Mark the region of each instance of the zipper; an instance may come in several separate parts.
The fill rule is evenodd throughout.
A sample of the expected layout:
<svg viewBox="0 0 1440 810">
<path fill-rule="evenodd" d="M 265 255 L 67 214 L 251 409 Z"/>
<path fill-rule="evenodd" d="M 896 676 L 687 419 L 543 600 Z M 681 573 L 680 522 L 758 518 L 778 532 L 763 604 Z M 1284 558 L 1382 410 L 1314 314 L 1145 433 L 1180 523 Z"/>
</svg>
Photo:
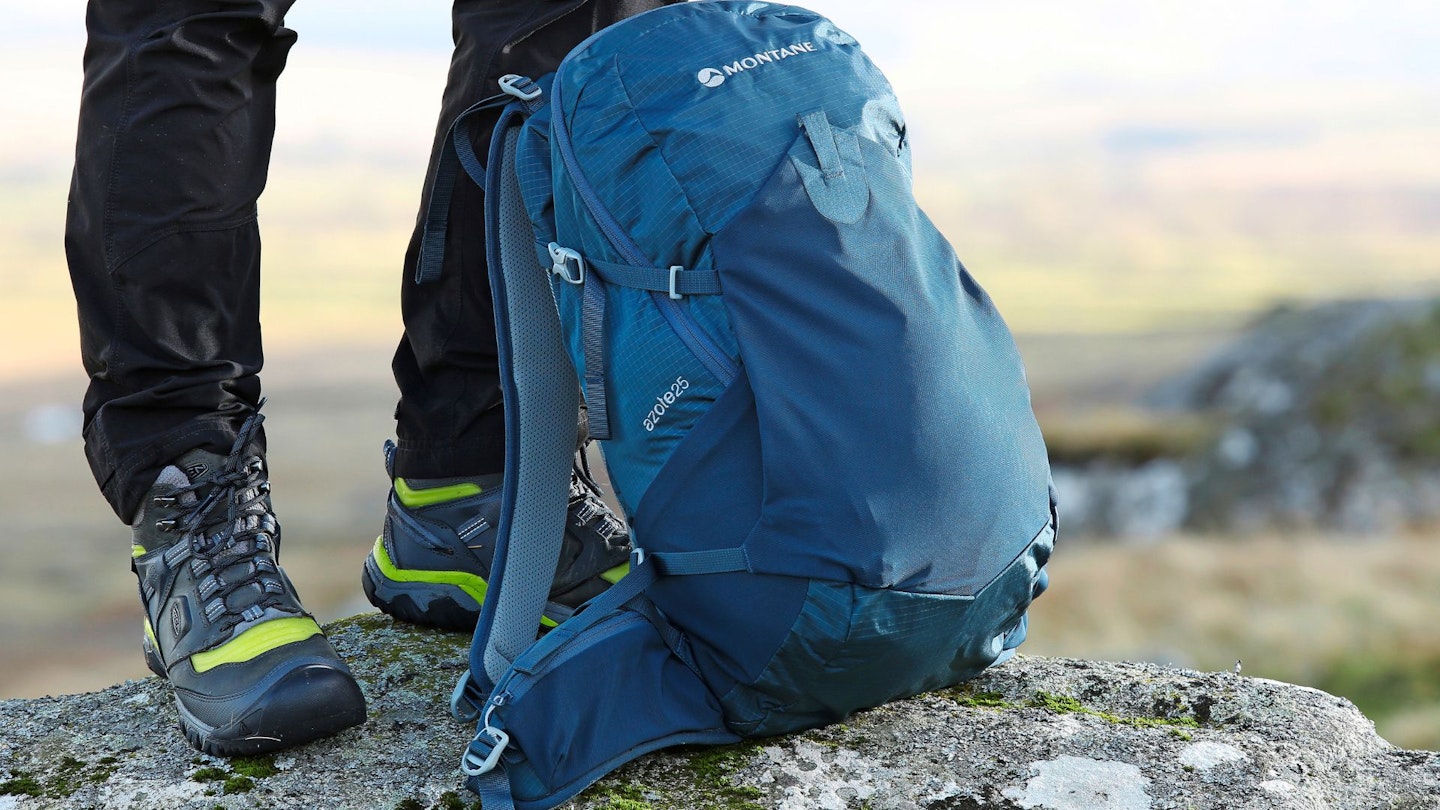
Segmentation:
<svg viewBox="0 0 1440 810">
<path fill-rule="evenodd" d="M 523 697 L 541 677 L 575 657 L 589 647 L 607 640 L 632 624 L 650 621 L 642 615 L 633 611 L 625 610 L 616 613 L 614 617 L 602 620 L 584 632 L 569 639 L 566 645 L 548 653 L 530 673 L 520 673 L 513 664 L 493 689 L 493 697 L 489 699 L 488 704 L 495 707 L 503 706 Z M 582 639 L 587 643 L 581 645 L 573 643 Z"/>
<path fill-rule="evenodd" d="M 630 264 L 637 266 L 649 266 L 653 264 L 604 205 L 588 182 L 574 153 L 562 105 L 559 75 L 567 61 L 584 47 L 583 43 L 563 60 L 552 85 L 553 123 L 556 147 L 584 205 L 612 247 Z M 736 364 L 719 349 L 688 312 L 666 294 L 651 292 L 652 299 L 671 328 L 692 353 L 723 386 L 728 386 L 738 374 Z"/>
<path fill-rule="evenodd" d="M 737 375 L 738 368 L 714 343 L 695 321 L 689 312 L 665 294 L 651 291 L 652 301 L 656 304 L 663 317 L 684 343 L 723 387 L 728 387 Z"/>
</svg>

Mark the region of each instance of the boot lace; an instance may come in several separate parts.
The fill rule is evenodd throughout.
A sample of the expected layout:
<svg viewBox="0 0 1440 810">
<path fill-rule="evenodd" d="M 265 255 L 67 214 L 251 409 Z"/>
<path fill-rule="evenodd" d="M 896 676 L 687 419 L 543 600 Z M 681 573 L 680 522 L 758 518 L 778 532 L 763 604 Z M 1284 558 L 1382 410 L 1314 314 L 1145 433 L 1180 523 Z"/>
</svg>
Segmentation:
<svg viewBox="0 0 1440 810">
<path fill-rule="evenodd" d="M 180 506 L 185 510 L 180 517 L 157 521 L 157 529 L 181 534 L 183 538 L 166 553 L 166 563 L 173 568 L 189 559 L 190 572 L 196 578 L 205 618 L 224 631 L 242 622 L 259 620 L 269 608 L 296 614 L 275 557 L 280 529 L 267 501 L 270 487 L 261 455 L 246 455 L 247 447 L 264 418 L 258 410 L 245 420 L 221 470 L 210 478 L 190 483 L 153 500 L 158 506 Z"/>
<path fill-rule="evenodd" d="M 601 498 L 599 485 L 591 471 L 583 445 L 578 453 L 571 475 L 568 508 L 575 521 L 583 526 L 591 526 L 604 540 L 608 550 L 629 550 L 629 536 L 625 523 L 611 511 Z"/>
</svg>

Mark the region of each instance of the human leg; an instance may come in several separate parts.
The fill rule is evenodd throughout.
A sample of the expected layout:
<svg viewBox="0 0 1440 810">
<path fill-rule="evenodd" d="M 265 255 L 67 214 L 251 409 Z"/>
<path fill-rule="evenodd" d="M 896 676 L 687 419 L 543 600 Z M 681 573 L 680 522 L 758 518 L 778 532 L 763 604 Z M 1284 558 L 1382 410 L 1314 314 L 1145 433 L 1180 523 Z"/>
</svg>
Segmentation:
<svg viewBox="0 0 1440 810">
<path fill-rule="evenodd" d="M 87 457 L 104 494 L 120 517 L 129 522 L 159 471 L 182 451 L 199 446 L 227 453 L 239 428 L 258 403 L 261 350 L 258 313 L 260 244 L 254 206 L 265 182 L 274 123 L 275 83 L 295 36 L 280 23 L 292 0 L 247 0 L 224 3 L 91 0 L 86 20 L 89 32 L 74 173 L 66 229 L 66 246 L 81 324 L 82 356 L 91 380 L 84 404 Z"/>
<path fill-rule="evenodd" d="M 276 564 L 280 532 L 270 507 L 260 419 L 259 239 L 254 204 L 264 186 L 274 125 L 275 84 L 295 35 L 282 25 L 291 0 L 181 1 L 91 0 L 87 12 L 88 42 L 66 245 L 81 327 L 82 356 L 91 381 L 85 400 L 85 449 L 98 484 L 117 515 L 133 526 L 133 561 L 146 613 L 145 647 L 148 664 L 174 684 L 182 727 L 196 747 L 217 754 L 244 753 L 295 744 L 363 721 L 363 696 Z"/>
<path fill-rule="evenodd" d="M 488 281 L 482 220 L 483 192 L 467 177 L 459 177 L 452 195 L 442 271 L 437 281 L 417 285 L 414 280 L 423 223 L 423 204 L 431 195 L 434 161 L 422 191 L 422 210 L 405 257 L 401 304 L 406 328 L 392 365 L 401 394 L 396 413 L 398 445 L 387 457 L 387 468 L 394 479 L 384 531 L 367 563 L 364 584 L 373 604 L 403 619 L 452 628 L 473 627 L 486 587 L 499 496 L 498 477 L 504 466 L 504 421 L 499 384 L 495 325 Z M 669 3 L 664 0 L 458 0 L 453 9 L 455 49 L 432 154 L 438 154 L 451 120 L 470 104 L 499 92 L 498 79 L 509 72 L 534 77 L 553 71 L 568 51 L 596 30 L 621 19 Z M 574 476 L 567 535 L 547 620 L 561 620 L 570 608 L 604 588 L 627 553 L 622 523 L 603 505 L 587 475 Z M 492 114 L 475 125 L 476 142 L 486 143 L 497 116 Z M 421 491 L 445 489 L 457 496 L 440 502 Z"/>
<path fill-rule="evenodd" d="M 405 329 L 391 365 L 401 394 L 396 411 L 397 429 L 396 474 L 403 476 L 445 477 L 497 473 L 503 469 L 504 429 L 499 386 L 495 326 L 486 265 L 482 191 L 466 176 L 459 177 L 452 196 L 443 270 L 438 281 L 416 285 L 414 278 L 423 228 L 424 202 L 430 198 L 435 170 L 433 159 L 422 190 L 421 209 L 405 255 L 401 297 Z M 470 104 L 499 92 L 498 78 L 511 73 L 536 77 L 553 71 L 568 51 L 595 31 L 621 19 L 676 0 L 456 0 L 453 9 L 454 52 L 432 150 L 437 155 L 451 121 Z M 499 113 L 491 113 L 475 124 L 476 143 L 486 143 Z"/>
</svg>

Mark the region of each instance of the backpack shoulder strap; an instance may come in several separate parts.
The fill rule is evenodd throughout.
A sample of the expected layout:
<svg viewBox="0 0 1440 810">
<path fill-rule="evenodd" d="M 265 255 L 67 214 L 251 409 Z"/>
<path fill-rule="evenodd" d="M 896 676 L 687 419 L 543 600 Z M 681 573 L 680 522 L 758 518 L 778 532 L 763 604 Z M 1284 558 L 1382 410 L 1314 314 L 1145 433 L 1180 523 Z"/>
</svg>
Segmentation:
<svg viewBox="0 0 1440 810">
<path fill-rule="evenodd" d="M 515 163 L 515 149 L 526 112 L 518 102 L 504 112 L 492 140 L 486 176 L 485 221 L 488 239 L 487 254 L 496 319 L 501 379 L 506 409 L 506 464 L 497 547 L 491 574 L 491 596 L 485 601 L 472 648 L 471 669 L 493 683 L 533 641 L 555 573 L 563 537 L 578 412 L 578 394 L 575 372 L 564 346 L 547 270 L 537 263 L 533 230 L 522 198 Z"/>
<path fill-rule="evenodd" d="M 516 144 L 525 118 L 541 106 L 539 87 L 527 79 L 506 76 L 501 83 L 506 93 L 480 102 L 463 112 L 452 124 L 437 161 L 436 178 L 427 207 L 416 283 L 438 279 L 442 266 L 451 192 L 462 171 L 485 189 L 484 212 L 490 282 L 494 301 L 500 378 L 506 413 L 506 454 L 500 517 L 488 591 L 472 644 L 469 670 L 461 677 L 451 702 L 455 716 L 468 719 L 495 681 L 534 640 L 555 571 L 563 538 L 578 409 L 576 375 L 562 342 L 558 315 L 549 287 L 548 270 L 537 262 L 534 233 L 522 199 L 515 163 Z M 470 116 L 503 106 L 483 163 L 471 139 Z"/>
</svg>

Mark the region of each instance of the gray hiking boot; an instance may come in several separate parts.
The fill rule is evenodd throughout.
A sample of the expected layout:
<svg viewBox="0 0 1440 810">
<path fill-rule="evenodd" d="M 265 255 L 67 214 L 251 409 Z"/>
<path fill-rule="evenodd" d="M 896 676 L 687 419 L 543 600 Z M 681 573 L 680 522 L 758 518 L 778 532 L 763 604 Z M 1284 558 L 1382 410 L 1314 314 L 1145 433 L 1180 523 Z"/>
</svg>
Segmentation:
<svg viewBox="0 0 1440 810">
<path fill-rule="evenodd" d="M 362 584 L 369 600 L 382 611 L 401 620 L 455 631 L 474 631 L 487 590 L 500 511 L 501 475 L 450 479 L 406 479 L 393 476 L 394 442 L 385 442 L 386 469 L 393 481 L 384 526 L 362 572 Z M 579 605 L 608 588 L 628 571 L 629 540 L 625 524 L 601 501 L 596 484 L 579 464 L 572 475 L 568 512 L 560 560 L 541 624 L 551 628 L 569 617 Z"/>
<path fill-rule="evenodd" d="M 276 560 L 281 532 L 271 509 L 265 461 L 249 441 L 262 418 L 257 412 L 245 422 L 229 457 L 199 449 L 189 451 L 161 472 L 133 525 L 133 560 L 146 615 L 143 645 L 148 667 L 173 685 L 181 728 L 192 745 L 211 755 L 230 756 L 270 751 L 303 743 L 364 722 L 366 705 L 358 685 L 312 617 L 306 612 Z"/>
</svg>

